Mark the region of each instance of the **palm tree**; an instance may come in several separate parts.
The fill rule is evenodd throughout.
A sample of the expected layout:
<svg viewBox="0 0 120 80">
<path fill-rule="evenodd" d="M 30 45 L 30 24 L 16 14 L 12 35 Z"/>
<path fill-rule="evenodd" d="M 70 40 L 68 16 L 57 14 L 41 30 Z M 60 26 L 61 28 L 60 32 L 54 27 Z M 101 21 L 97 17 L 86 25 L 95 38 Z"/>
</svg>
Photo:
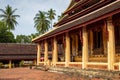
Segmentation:
<svg viewBox="0 0 120 80">
<path fill-rule="evenodd" d="M 5 22 L 0 21 L 0 43 L 14 43 L 15 42 L 14 35 L 12 32 L 8 31 L 8 30 L 5 24 L 3 23 Z"/>
<path fill-rule="evenodd" d="M 63 13 L 60 14 L 62 15 L 58 15 L 58 21 L 63 17 Z"/>
<path fill-rule="evenodd" d="M 55 10 L 51 9 L 48 11 L 48 18 L 50 19 L 51 25 L 51 29 L 53 25 L 52 24 L 52 20 L 55 19 L 55 14 L 56 16 Z"/>
<path fill-rule="evenodd" d="M 16 20 L 17 17 L 21 17 L 18 15 L 14 15 L 14 14 L 17 9 L 12 10 L 12 7 L 8 5 L 7 6 L 6 8 L 5 6 L 5 10 L 1 9 L 0 10 L 3 14 L 0 14 L 0 18 L 2 18 L 2 21 L 5 22 L 6 25 L 9 31 L 12 30 L 14 30 L 16 25 L 18 24 Z"/>
<path fill-rule="evenodd" d="M 38 34 L 42 34 L 49 30 L 50 26 L 50 21 L 47 19 L 46 14 L 45 12 L 41 11 L 39 11 L 35 16 L 34 21 L 35 25 L 33 26 L 37 28 L 35 29 L 40 33 Z"/>
</svg>

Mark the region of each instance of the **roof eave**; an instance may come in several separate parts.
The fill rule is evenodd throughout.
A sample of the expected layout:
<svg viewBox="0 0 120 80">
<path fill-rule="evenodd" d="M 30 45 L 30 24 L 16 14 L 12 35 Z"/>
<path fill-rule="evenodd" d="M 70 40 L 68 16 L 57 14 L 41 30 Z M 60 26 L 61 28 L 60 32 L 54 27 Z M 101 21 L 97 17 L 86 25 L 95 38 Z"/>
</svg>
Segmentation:
<svg viewBox="0 0 120 80">
<path fill-rule="evenodd" d="M 120 0 L 118 0 L 114 2 L 109 4 L 110 5 L 107 5 L 92 12 L 79 18 L 69 22 L 65 24 L 58 27 L 55 27 L 55 29 L 48 32 L 40 36 L 39 36 L 31 41 L 36 42 L 38 41 L 36 40 L 43 38 L 47 36 L 49 36 L 58 32 L 62 31 L 66 29 L 68 29 L 72 27 L 73 27 L 72 23 L 76 23 L 73 25 L 78 25 L 86 22 L 98 17 L 111 12 L 115 10 L 120 9 L 120 5 L 118 4 L 120 4 Z M 102 14 L 97 14 L 100 13 Z M 63 28 L 65 29 L 62 29 Z"/>
</svg>

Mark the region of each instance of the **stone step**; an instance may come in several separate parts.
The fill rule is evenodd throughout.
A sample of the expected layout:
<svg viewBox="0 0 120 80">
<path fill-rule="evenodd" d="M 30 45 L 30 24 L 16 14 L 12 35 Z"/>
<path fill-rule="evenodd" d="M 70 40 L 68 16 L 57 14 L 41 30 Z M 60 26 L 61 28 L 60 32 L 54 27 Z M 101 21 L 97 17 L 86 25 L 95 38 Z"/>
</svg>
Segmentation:
<svg viewBox="0 0 120 80">
<path fill-rule="evenodd" d="M 51 67 L 48 69 L 52 72 L 56 72 L 60 73 L 58 72 L 68 74 L 70 76 L 74 75 L 87 77 L 92 78 L 90 77 L 97 78 L 101 78 L 101 77 L 105 79 L 110 78 L 110 79 L 114 79 L 115 75 L 116 76 L 120 77 L 120 72 L 118 71 L 112 71 L 102 70 L 98 70 L 86 69 L 82 69 L 72 68 L 58 67 Z"/>
<path fill-rule="evenodd" d="M 48 67 L 44 66 L 38 66 L 35 68 L 43 71 L 48 71 L 50 69 Z"/>
</svg>

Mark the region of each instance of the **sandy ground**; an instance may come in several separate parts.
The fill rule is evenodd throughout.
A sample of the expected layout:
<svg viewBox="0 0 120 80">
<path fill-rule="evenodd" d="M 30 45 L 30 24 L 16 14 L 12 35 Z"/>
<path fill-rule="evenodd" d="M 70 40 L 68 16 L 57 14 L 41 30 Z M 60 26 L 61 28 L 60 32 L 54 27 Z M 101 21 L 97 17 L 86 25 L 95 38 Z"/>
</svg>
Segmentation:
<svg viewBox="0 0 120 80">
<path fill-rule="evenodd" d="M 62 74 L 64 73 L 56 73 L 43 71 L 34 69 L 24 68 L 13 68 L 11 69 L 0 69 L 0 80 L 76 80 L 75 77 L 70 77 L 67 75 Z"/>
<path fill-rule="evenodd" d="M 0 80 L 104 80 L 102 79 L 84 79 L 79 77 L 73 76 L 75 75 L 72 76 L 61 73 L 51 72 L 43 71 L 34 69 L 24 68 L 13 68 L 11 69 L 0 69 Z"/>
</svg>

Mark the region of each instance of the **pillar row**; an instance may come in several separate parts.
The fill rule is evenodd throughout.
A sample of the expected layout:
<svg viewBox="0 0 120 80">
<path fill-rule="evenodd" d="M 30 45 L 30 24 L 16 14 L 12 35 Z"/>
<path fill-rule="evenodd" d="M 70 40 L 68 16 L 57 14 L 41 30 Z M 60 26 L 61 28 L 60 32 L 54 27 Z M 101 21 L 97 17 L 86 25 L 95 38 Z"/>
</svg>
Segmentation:
<svg viewBox="0 0 120 80">
<path fill-rule="evenodd" d="M 9 69 L 13 68 L 12 67 L 12 60 L 9 60 Z"/>
<path fill-rule="evenodd" d="M 70 39 L 69 34 L 70 33 L 66 32 L 66 36 L 65 40 L 66 38 L 66 42 L 65 55 L 65 67 L 68 67 L 69 66 L 70 58 Z"/>
<path fill-rule="evenodd" d="M 53 66 L 55 66 L 57 61 L 58 61 L 58 54 L 57 41 L 55 36 L 54 38 L 54 43 L 53 41 L 54 46 L 53 53 Z"/>
<path fill-rule="evenodd" d="M 88 33 L 85 26 L 84 28 L 83 26 L 83 32 L 82 30 L 83 34 L 83 40 L 82 53 L 82 69 L 88 68 L 87 67 L 88 57 Z"/>
<path fill-rule="evenodd" d="M 38 42 L 37 47 L 37 65 L 39 65 L 40 59 L 40 44 Z"/>
<path fill-rule="evenodd" d="M 48 44 L 46 39 L 45 41 L 45 45 L 44 43 L 45 47 L 44 58 L 44 65 L 47 65 L 48 57 Z"/>
<path fill-rule="evenodd" d="M 112 17 L 110 17 L 107 19 L 107 23 L 108 35 L 108 44 L 107 42 L 108 46 L 107 44 L 108 50 L 108 70 L 114 70 L 114 64 L 115 60 L 114 62 L 115 54 L 115 42 L 114 29 L 114 25 L 112 23 Z"/>
</svg>

